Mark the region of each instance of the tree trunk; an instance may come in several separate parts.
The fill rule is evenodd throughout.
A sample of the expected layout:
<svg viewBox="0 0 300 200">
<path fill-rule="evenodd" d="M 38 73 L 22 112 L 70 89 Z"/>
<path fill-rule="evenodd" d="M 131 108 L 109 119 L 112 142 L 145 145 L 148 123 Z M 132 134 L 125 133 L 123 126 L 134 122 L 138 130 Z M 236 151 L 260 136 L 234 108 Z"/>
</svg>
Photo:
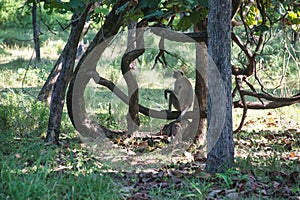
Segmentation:
<svg viewBox="0 0 300 200">
<path fill-rule="evenodd" d="M 61 69 L 56 81 L 53 87 L 53 91 L 51 96 L 50 109 L 50 113 L 47 132 L 46 141 L 52 141 L 54 136 L 55 144 L 58 144 L 58 140 L 60 131 L 61 120 L 66 90 L 72 76 L 79 40 L 89 11 L 92 4 L 88 4 L 83 12 L 80 16 L 73 14 L 72 19 L 79 19 L 72 23 L 71 30 L 68 41 L 64 48 L 62 53 L 56 64 L 55 68 L 59 68 Z"/>
<path fill-rule="evenodd" d="M 199 120 L 195 120 L 197 124 L 193 124 L 193 128 L 196 125 L 197 129 L 196 137 L 195 140 L 196 144 L 203 146 L 205 143 L 207 131 L 207 111 L 208 89 L 208 85 L 207 81 L 208 71 L 208 64 L 207 47 L 205 43 L 201 42 L 196 45 L 196 78 L 195 87 L 194 112 L 196 113 L 200 113 L 200 115 Z M 206 24 L 204 20 L 200 20 L 200 22 L 199 23 L 194 25 L 194 31 L 197 32 L 205 31 L 207 27 L 206 28 Z"/>
<path fill-rule="evenodd" d="M 232 85 L 231 78 L 232 74 L 231 67 L 231 6 L 231 0 L 227 0 L 219 1 L 209 0 L 208 27 L 208 51 L 221 75 L 224 84 L 225 96 L 220 96 L 220 98 L 226 98 L 227 102 L 224 106 L 226 109 L 225 122 L 221 130 L 220 136 L 218 138 L 216 143 L 213 142 L 212 136 L 214 133 L 209 131 L 214 130 L 209 128 L 207 139 L 208 145 L 208 157 L 206 163 L 206 171 L 209 173 L 214 173 L 223 172 L 233 166 L 234 160 L 233 129 L 232 131 L 232 104 L 231 91 Z M 217 108 L 213 108 L 211 103 L 209 100 L 208 107 L 208 120 L 209 126 L 215 126 L 215 123 L 209 122 L 214 113 L 212 111 Z M 209 77 L 208 82 L 210 100 L 214 94 L 211 90 L 213 82 Z"/>
<path fill-rule="evenodd" d="M 33 33 L 33 37 L 35 49 L 36 55 L 36 59 L 39 63 L 41 59 L 40 51 L 40 47 L 39 34 L 39 25 L 37 23 L 37 2 L 35 0 L 33 1 L 32 10 L 32 17 Z"/>
<path fill-rule="evenodd" d="M 200 117 L 198 121 L 197 132 L 195 140 L 195 142 L 201 146 L 205 144 L 206 137 L 207 131 L 207 111 L 208 89 L 208 85 L 207 81 L 208 71 L 208 63 L 207 48 L 206 44 L 202 42 L 196 45 L 196 73 L 195 94 L 195 100 L 193 100 L 198 102 L 194 104 L 194 109 L 195 113 L 199 113 Z"/>
<path fill-rule="evenodd" d="M 130 20 L 129 24 L 127 25 L 128 29 L 127 44 L 127 51 L 131 51 L 135 49 L 136 47 L 136 34 L 137 22 L 133 21 L 134 20 Z M 130 64 L 130 69 L 132 69 L 132 70 L 137 72 L 138 70 L 137 64 L 136 60 L 133 60 Z"/>
<path fill-rule="evenodd" d="M 62 58 L 63 60 L 62 53 L 56 62 L 53 69 L 51 71 L 47 79 L 39 93 L 37 99 L 40 101 L 46 101 L 50 106 L 51 101 L 52 91 L 53 91 L 53 87 L 59 75 L 61 70 L 61 65 L 60 65 Z"/>
</svg>

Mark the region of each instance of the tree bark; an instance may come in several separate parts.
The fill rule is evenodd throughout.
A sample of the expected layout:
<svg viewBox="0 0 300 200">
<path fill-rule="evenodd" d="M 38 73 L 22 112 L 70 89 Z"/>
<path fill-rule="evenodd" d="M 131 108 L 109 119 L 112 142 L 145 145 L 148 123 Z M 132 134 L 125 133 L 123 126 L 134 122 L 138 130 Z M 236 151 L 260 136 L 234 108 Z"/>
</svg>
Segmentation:
<svg viewBox="0 0 300 200">
<path fill-rule="evenodd" d="M 59 138 L 60 129 L 62 113 L 63 109 L 66 90 L 72 76 L 79 40 L 87 17 L 92 4 L 88 4 L 83 12 L 80 16 L 73 14 L 72 18 L 74 21 L 71 27 L 71 31 L 67 43 L 64 48 L 62 53 L 56 64 L 56 68 L 60 68 L 61 69 L 56 81 L 53 87 L 53 91 L 51 96 L 50 109 L 50 113 L 47 132 L 46 141 L 53 141 L 53 137 L 55 143 L 58 144 Z"/>
<path fill-rule="evenodd" d="M 39 93 L 37 99 L 40 101 L 46 101 L 50 106 L 51 101 L 51 97 L 53 89 L 53 87 L 59 75 L 61 70 L 61 65 L 60 65 L 62 58 L 63 60 L 62 53 L 56 62 L 49 75 L 47 78 L 47 79 Z"/>
<path fill-rule="evenodd" d="M 40 49 L 39 32 L 40 32 L 39 30 L 39 26 L 37 22 L 37 2 L 34 0 L 32 4 L 33 4 L 32 7 L 32 17 L 33 33 L 33 37 L 35 49 L 36 55 L 36 59 L 39 63 L 41 59 Z"/>
<path fill-rule="evenodd" d="M 232 73 L 230 60 L 231 60 L 231 11 L 231 0 L 227 0 L 219 1 L 209 0 L 208 27 L 208 53 L 212 58 L 220 73 L 224 83 L 224 88 L 226 95 L 219 98 L 227 98 L 226 107 L 225 123 L 221 130 L 220 136 L 215 144 L 212 143 L 212 134 L 209 128 L 207 139 L 209 152 L 208 153 L 208 157 L 206 163 L 206 171 L 209 173 L 217 173 L 226 171 L 229 168 L 233 166 L 234 160 L 233 129 L 232 131 L 232 108 L 231 91 L 232 83 L 231 79 Z M 209 126 L 214 126 L 214 124 L 210 122 L 213 108 L 209 100 L 208 107 L 208 120 Z M 208 79 L 209 91 L 209 96 L 214 95 L 210 88 L 213 80 Z"/>
</svg>

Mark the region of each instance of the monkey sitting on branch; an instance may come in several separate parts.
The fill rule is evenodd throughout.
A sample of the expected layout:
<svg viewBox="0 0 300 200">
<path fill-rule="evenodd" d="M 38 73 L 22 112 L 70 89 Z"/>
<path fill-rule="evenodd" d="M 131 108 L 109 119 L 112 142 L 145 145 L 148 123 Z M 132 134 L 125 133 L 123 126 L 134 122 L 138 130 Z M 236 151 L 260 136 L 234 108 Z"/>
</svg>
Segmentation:
<svg viewBox="0 0 300 200">
<path fill-rule="evenodd" d="M 193 88 L 191 84 L 188 79 L 184 77 L 184 73 L 181 71 L 174 71 L 174 72 L 173 76 L 176 80 L 174 84 L 174 90 L 170 90 L 168 89 L 164 91 L 165 100 L 166 99 L 168 99 L 168 93 L 169 95 L 169 99 L 168 112 L 171 112 L 172 106 L 173 105 L 176 110 L 181 111 L 181 112 L 180 116 L 176 119 L 176 123 L 177 122 L 181 121 L 191 106 L 193 102 Z"/>
</svg>

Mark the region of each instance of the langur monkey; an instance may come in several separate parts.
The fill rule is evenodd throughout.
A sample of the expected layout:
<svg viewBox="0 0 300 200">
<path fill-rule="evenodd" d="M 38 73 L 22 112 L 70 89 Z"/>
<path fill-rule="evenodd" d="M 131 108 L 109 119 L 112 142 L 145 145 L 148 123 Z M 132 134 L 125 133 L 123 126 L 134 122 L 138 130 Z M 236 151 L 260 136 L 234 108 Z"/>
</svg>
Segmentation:
<svg viewBox="0 0 300 200">
<path fill-rule="evenodd" d="M 179 117 L 178 117 L 176 121 L 181 121 L 183 117 L 191 106 L 193 102 L 193 88 L 191 84 L 188 79 L 184 77 L 184 73 L 181 71 L 174 71 L 174 72 L 173 76 L 176 80 L 174 84 L 174 90 L 170 90 L 168 89 L 164 91 L 165 100 L 166 99 L 168 99 L 168 93 L 170 93 L 169 98 L 168 112 L 171 112 L 172 104 L 176 110 L 181 111 L 181 113 Z"/>
</svg>

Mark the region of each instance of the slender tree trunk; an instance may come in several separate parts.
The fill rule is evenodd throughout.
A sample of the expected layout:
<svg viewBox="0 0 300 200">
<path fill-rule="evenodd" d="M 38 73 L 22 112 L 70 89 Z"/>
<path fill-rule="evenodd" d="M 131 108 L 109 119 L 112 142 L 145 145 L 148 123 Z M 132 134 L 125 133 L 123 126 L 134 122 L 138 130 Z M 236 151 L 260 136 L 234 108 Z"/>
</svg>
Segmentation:
<svg viewBox="0 0 300 200">
<path fill-rule="evenodd" d="M 195 142 L 201 146 L 205 144 L 206 137 L 207 131 L 207 111 L 208 89 L 208 85 L 207 81 L 208 71 L 208 58 L 207 54 L 208 54 L 206 45 L 204 42 L 200 42 L 200 43 L 196 45 L 196 80 L 195 87 L 194 112 L 196 113 L 200 113 L 200 117 L 199 120 L 194 120 L 199 123 L 196 125 L 197 129 L 196 138 L 195 137 Z M 197 32 L 205 31 L 206 29 L 206 25 L 205 21 L 201 20 L 200 21 L 199 23 L 194 25 L 194 31 Z M 194 123 L 193 126 L 195 126 Z"/>
<path fill-rule="evenodd" d="M 136 47 L 136 34 L 137 22 L 136 22 L 132 20 L 131 19 L 128 25 L 127 24 L 128 29 L 127 44 L 127 51 L 131 51 L 135 49 Z M 137 64 L 136 60 L 133 60 L 130 64 L 130 69 L 135 70 L 133 71 L 138 71 Z"/>
<path fill-rule="evenodd" d="M 195 100 L 193 100 L 198 102 L 194 104 L 194 109 L 196 113 L 200 113 L 200 117 L 198 122 L 197 131 L 195 142 L 200 145 L 204 145 L 205 143 L 207 131 L 207 111 L 208 89 L 208 85 L 207 81 L 208 71 L 208 64 L 207 47 L 205 43 L 199 43 L 196 47 L 196 73 L 195 94 Z"/>
<path fill-rule="evenodd" d="M 40 49 L 39 32 L 39 26 L 37 22 L 37 2 L 35 0 L 33 1 L 32 10 L 32 17 L 33 33 L 33 37 L 35 48 L 36 56 L 36 60 L 39 62 L 41 60 Z"/>
<path fill-rule="evenodd" d="M 129 104 L 129 108 L 128 113 L 126 118 L 127 122 L 128 134 L 131 134 L 137 131 L 139 127 L 140 123 L 139 116 L 139 103 L 138 105 L 139 100 L 138 89 L 138 85 L 136 80 L 131 71 L 130 65 L 132 62 L 134 60 L 144 53 L 144 23 L 140 22 L 137 27 L 136 32 L 136 47 L 133 51 L 132 49 L 130 52 L 128 48 L 126 52 L 122 58 L 121 67 L 123 76 L 126 82 L 128 90 Z"/>
<path fill-rule="evenodd" d="M 46 141 L 52 141 L 54 137 L 55 144 L 58 144 L 59 135 L 60 131 L 61 120 L 65 97 L 66 89 L 71 79 L 73 72 L 74 66 L 77 50 L 78 43 L 89 11 L 92 4 L 88 4 L 82 14 L 79 16 L 75 14 L 72 17 L 72 19 L 79 19 L 72 23 L 70 35 L 67 43 L 64 48 L 60 58 L 59 58 L 57 64 L 56 62 L 56 67 L 61 69 L 56 81 L 53 86 L 53 90 L 51 98 L 50 109 L 50 113 L 47 132 Z"/>
<path fill-rule="evenodd" d="M 219 1 L 209 0 L 208 27 L 208 51 L 220 73 L 224 83 L 225 96 L 219 98 L 227 98 L 226 109 L 225 122 L 221 130 L 220 136 L 214 145 L 212 138 L 209 138 L 214 134 L 209 131 L 215 129 L 209 129 L 207 138 L 209 151 L 206 166 L 206 171 L 209 173 L 213 173 L 224 172 L 234 164 L 234 148 L 233 141 L 232 118 L 232 106 L 231 91 L 232 85 L 231 78 L 232 74 L 231 67 L 231 7 L 231 0 L 227 0 Z M 216 124 L 210 123 L 213 113 L 214 115 L 212 105 L 209 100 L 208 107 L 208 120 L 209 126 L 213 126 Z M 214 95 L 211 89 L 212 80 L 208 79 L 209 92 L 209 96 Z"/>
</svg>

